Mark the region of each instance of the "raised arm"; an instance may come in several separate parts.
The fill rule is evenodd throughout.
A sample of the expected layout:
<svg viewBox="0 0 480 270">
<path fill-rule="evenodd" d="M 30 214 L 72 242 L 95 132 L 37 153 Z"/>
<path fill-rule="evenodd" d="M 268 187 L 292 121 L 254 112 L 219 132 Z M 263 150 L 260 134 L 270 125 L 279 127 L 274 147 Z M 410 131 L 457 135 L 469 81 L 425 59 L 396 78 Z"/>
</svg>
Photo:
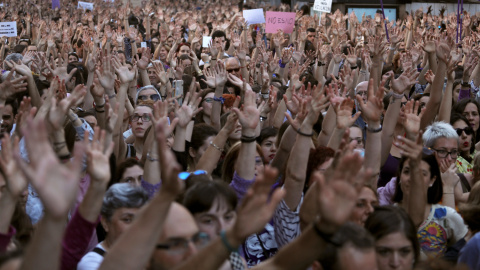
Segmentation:
<svg viewBox="0 0 480 270">
<path fill-rule="evenodd" d="M 239 121 L 242 126 L 242 133 L 240 150 L 235 165 L 235 170 L 239 177 L 250 180 L 255 178 L 255 165 L 256 143 L 255 141 L 256 137 L 256 128 L 259 123 L 259 117 L 260 113 L 256 106 L 255 99 L 256 101 L 256 95 L 253 91 L 249 90 L 245 93 L 243 112 L 236 108 L 232 109 L 238 117 Z"/>
<path fill-rule="evenodd" d="M 438 61 L 437 69 L 435 73 L 435 77 L 432 84 L 430 98 L 429 102 L 427 104 L 425 113 L 421 120 L 421 130 L 423 130 L 434 121 L 439 109 L 442 97 L 442 93 L 447 64 L 449 61 L 450 50 L 450 46 L 443 40 L 439 40 L 436 45 L 436 53 Z"/>
<path fill-rule="evenodd" d="M 166 138 L 172 131 L 173 126 L 169 126 L 166 118 L 163 118 L 154 120 L 160 166 L 162 168 L 161 172 L 162 186 L 159 192 L 145 208 L 141 212 L 131 226 L 114 244 L 105 257 L 99 269 L 143 269 L 147 265 L 162 230 L 162 227 L 172 202 L 175 200 L 176 196 L 182 192 L 183 188 L 182 183 L 177 176 L 181 169 L 173 154 L 168 148 L 166 144 Z"/>
<path fill-rule="evenodd" d="M 313 125 L 316 123 L 320 113 L 327 106 L 328 99 L 324 94 L 323 87 L 318 85 L 312 94 L 313 99 L 309 100 L 303 100 L 301 103 L 301 109 L 296 118 L 304 118 L 303 122 L 297 130 L 296 130 L 298 134 L 294 145 L 291 150 L 287 165 L 284 187 L 286 194 L 284 200 L 287 206 L 294 211 L 297 207 L 300 201 L 304 187 L 306 175 L 309 154 L 312 143 Z M 286 114 L 290 122 L 294 122 L 290 115 Z"/>
</svg>

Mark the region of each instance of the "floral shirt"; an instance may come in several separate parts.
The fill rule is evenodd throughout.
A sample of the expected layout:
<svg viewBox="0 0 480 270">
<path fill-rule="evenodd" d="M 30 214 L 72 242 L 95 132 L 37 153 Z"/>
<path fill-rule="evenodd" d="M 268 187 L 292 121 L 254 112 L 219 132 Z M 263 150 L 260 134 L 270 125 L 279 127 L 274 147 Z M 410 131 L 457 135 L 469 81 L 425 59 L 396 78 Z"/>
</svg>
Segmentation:
<svg viewBox="0 0 480 270">
<path fill-rule="evenodd" d="M 473 164 L 468 162 L 467 160 L 460 156 L 458 156 L 456 160 L 456 166 L 458 170 L 459 173 L 468 173 L 472 174 L 473 172 Z M 476 153 L 476 149 L 470 156 L 472 159 L 472 161 Z"/>
</svg>

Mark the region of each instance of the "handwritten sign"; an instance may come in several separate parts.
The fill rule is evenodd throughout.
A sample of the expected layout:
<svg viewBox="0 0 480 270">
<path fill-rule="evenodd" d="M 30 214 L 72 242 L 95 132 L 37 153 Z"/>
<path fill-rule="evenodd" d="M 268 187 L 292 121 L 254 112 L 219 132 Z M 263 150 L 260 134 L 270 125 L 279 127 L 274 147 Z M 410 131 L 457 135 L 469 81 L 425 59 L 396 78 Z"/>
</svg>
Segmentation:
<svg viewBox="0 0 480 270">
<path fill-rule="evenodd" d="M 52 0 L 52 9 L 58 8 L 59 10 L 60 8 L 60 0 Z"/>
<path fill-rule="evenodd" d="M 249 25 L 254 24 L 258 24 L 265 23 L 265 19 L 264 15 L 263 10 L 261 7 L 260 9 L 244 10 L 243 11 L 243 16 L 248 23 Z"/>
<path fill-rule="evenodd" d="M 332 0 L 315 0 L 313 8 L 313 10 L 323 12 L 329 13 L 331 12 Z"/>
<path fill-rule="evenodd" d="M 82 9 L 87 10 L 85 9 L 92 10 L 93 10 L 93 3 L 91 3 L 79 1 L 78 4 L 78 9 Z"/>
<path fill-rule="evenodd" d="M 2 36 L 9 37 L 16 37 L 17 35 L 17 26 L 16 22 L 0 22 L 0 37 L 4 37 Z"/>
<path fill-rule="evenodd" d="M 202 47 L 204 48 L 208 48 L 212 39 L 212 37 L 210 36 L 203 36 L 202 43 Z"/>
<path fill-rule="evenodd" d="M 266 14 L 266 33 L 275 33 L 280 29 L 284 31 L 284 33 L 292 33 L 293 31 L 294 26 L 295 22 L 295 15 L 297 15 L 293 12 L 275 12 L 267 11 Z"/>
</svg>

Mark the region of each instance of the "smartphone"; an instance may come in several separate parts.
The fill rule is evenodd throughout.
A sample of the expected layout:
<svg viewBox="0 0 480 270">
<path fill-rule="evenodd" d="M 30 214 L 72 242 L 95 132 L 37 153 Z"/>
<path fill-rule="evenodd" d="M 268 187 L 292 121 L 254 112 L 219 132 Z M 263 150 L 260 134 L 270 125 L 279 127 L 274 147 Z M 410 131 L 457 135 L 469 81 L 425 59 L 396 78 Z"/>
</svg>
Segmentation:
<svg viewBox="0 0 480 270">
<path fill-rule="evenodd" d="M 175 97 L 180 105 L 182 105 L 183 97 L 183 80 L 174 80 L 172 85 L 175 90 Z"/>
</svg>

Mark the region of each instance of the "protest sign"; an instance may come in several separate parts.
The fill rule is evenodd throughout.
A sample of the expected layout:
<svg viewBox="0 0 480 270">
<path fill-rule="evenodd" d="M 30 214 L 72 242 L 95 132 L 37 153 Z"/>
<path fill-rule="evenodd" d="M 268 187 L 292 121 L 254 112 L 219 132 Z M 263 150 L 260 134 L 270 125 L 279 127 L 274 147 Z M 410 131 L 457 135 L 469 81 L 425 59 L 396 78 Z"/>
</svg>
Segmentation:
<svg viewBox="0 0 480 270">
<path fill-rule="evenodd" d="M 293 12 L 275 12 L 267 11 L 266 14 L 266 33 L 276 33 L 279 29 L 283 30 L 284 33 L 292 33 L 295 23 L 295 18 L 296 14 Z"/>
<path fill-rule="evenodd" d="M 78 9 L 84 9 L 93 10 L 93 3 L 91 3 L 79 1 L 78 4 Z"/>
<path fill-rule="evenodd" d="M 17 26 L 16 22 L 0 22 L 0 37 L 6 36 L 7 37 L 16 37 L 17 35 Z"/>
<path fill-rule="evenodd" d="M 260 9 L 244 10 L 243 11 L 243 16 L 250 26 L 252 24 L 256 24 L 265 23 L 265 19 L 264 15 L 263 10 L 261 7 Z"/>
<path fill-rule="evenodd" d="M 210 36 L 203 36 L 202 45 L 203 48 L 208 48 L 212 39 L 212 37 Z"/>
<path fill-rule="evenodd" d="M 315 0 L 313 8 L 313 10 L 323 12 L 329 13 L 331 12 L 332 0 Z"/>
</svg>

